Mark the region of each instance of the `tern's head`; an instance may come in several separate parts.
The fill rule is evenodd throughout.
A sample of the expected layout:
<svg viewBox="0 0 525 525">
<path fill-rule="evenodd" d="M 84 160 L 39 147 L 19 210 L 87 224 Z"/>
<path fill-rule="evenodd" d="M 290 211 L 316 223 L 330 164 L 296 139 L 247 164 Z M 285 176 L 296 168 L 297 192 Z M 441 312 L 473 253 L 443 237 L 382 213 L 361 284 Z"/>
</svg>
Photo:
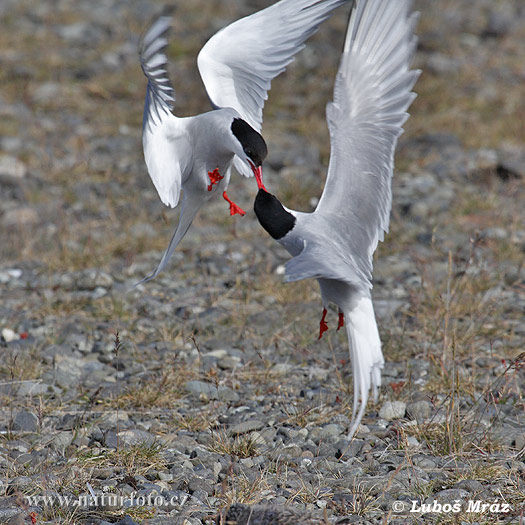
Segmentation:
<svg viewBox="0 0 525 525">
<path fill-rule="evenodd" d="M 235 152 L 237 156 L 244 160 L 250 165 L 255 177 L 259 188 L 264 187 L 262 181 L 262 163 L 267 154 L 267 146 L 262 136 L 245 121 L 240 118 L 234 118 L 231 125 L 231 130 L 234 137 L 234 142 L 236 145 Z"/>
<path fill-rule="evenodd" d="M 247 161 L 256 168 L 260 168 L 267 154 L 267 146 L 262 136 L 245 121 L 240 118 L 234 118 L 231 125 L 231 130 L 234 136 L 242 147 L 243 155 L 238 155 Z"/>
<path fill-rule="evenodd" d="M 267 192 L 264 188 L 260 188 L 255 199 L 254 206 L 255 213 L 262 227 L 276 240 L 282 239 L 287 233 L 293 229 L 296 223 L 296 217 L 285 209 L 277 197 Z"/>
</svg>

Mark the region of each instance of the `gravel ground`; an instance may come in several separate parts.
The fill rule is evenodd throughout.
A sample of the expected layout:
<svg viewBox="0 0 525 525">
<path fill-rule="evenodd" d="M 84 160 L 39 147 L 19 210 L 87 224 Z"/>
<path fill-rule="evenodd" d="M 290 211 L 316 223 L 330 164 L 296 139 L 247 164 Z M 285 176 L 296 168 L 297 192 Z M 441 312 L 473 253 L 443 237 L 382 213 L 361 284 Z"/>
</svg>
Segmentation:
<svg viewBox="0 0 525 525">
<path fill-rule="evenodd" d="M 251 210 L 256 186 L 234 176 L 229 193 L 249 214 L 230 218 L 220 199 L 201 212 L 167 270 L 151 283 L 132 286 L 155 267 L 175 225 L 178 212 L 163 208 L 146 173 L 140 143 L 144 83 L 136 53 L 138 36 L 164 4 L 152 1 L 2 0 L 0 46 L 0 331 L 0 523 L 238 523 L 521 523 L 525 501 L 524 406 L 525 221 L 523 208 L 525 168 L 525 5 L 519 0 L 466 0 L 418 1 L 420 42 L 415 65 L 424 70 L 397 155 L 391 231 L 376 254 L 374 300 L 386 361 L 379 403 L 372 403 L 354 440 L 346 440 L 353 401 L 346 337 L 333 331 L 337 312 L 329 312 L 330 331 L 317 342 L 321 305 L 316 283 L 281 284 L 286 253 L 263 232 Z M 265 168 L 266 185 L 294 209 L 311 210 L 321 191 L 330 149 L 323 111 L 330 95 L 349 10 L 340 9 L 273 86 L 265 112 L 264 132 L 270 151 Z M 209 107 L 195 67 L 196 54 L 206 39 L 226 23 L 269 4 L 263 0 L 227 1 L 194 0 L 177 5 L 168 53 L 180 116 L 202 112 Z"/>
</svg>

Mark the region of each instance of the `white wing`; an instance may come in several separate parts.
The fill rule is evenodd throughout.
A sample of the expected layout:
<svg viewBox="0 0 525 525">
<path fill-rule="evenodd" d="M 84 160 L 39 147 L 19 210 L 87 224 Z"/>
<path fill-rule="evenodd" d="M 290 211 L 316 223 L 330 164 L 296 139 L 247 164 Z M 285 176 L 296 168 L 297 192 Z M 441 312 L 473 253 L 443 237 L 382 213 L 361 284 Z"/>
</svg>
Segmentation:
<svg viewBox="0 0 525 525">
<path fill-rule="evenodd" d="M 233 107 L 255 130 L 260 131 L 262 126 L 262 111 L 272 79 L 285 70 L 286 66 L 293 60 L 294 55 L 304 47 L 304 41 L 316 31 L 321 23 L 328 18 L 333 10 L 349 0 L 283 0 L 250 16 L 241 19 L 231 24 L 214 35 L 201 50 L 198 57 L 198 67 L 213 107 Z M 246 176 L 252 176 L 252 172 L 246 164 L 236 157 L 234 166 Z"/>
<path fill-rule="evenodd" d="M 171 24 L 171 17 L 160 17 L 151 27 L 144 36 L 139 47 L 139 54 L 142 69 L 148 80 L 143 119 L 143 145 L 145 160 L 151 178 L 163 203 L 172 207 L 177 205 L 180 193 L 181 182 L 191 158 L 191 147 L 186 137 L 179 120 L 171 112 L 174 100 L 174 93 L 166 72 L 167 58 L 163 51 L 167 44 L 165 35 Z"/>
<path fill-rule="evenodd" d="M 340 66 L 334 88 L 334 100 L 326 106 L 331 142 L 331 158 L 324 190 L 314 215 L 333 226 L 330 231 L 340 246 L 348 248 L 352 269 L 351 274 L 360 276 L 361 281 L 371 279 L 373 253 L 388 228 L 391 205 L 391 182 L 395 147 L 403 125 L 409 115 L 406 111 L 415 97 L 411 90 L 420 72 L 408 69 L 418 40 L 412 35 L 417 16 L 409 15 L 411 0 L 369 0 L 359 2 L 352 12 Z M 307 258 L 307 247 L 300 257 Z"/>
</svg>

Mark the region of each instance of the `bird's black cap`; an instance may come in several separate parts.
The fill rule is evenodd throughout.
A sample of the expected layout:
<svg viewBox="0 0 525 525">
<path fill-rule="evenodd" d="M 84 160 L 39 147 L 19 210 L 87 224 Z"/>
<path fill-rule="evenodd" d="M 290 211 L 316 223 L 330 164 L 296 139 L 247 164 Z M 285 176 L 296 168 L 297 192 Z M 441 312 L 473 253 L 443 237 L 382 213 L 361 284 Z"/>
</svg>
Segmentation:
<svg viewBox="0 0 525 525">
<path fill-rule="evenodd" d="M 232 123 L 231 128 L 232 132 L 242 145 L 244 151 L 256 167 L 261 166 L 268 152 L 266 143 L 261 135 L 246 122 L 239 118 L 235 118 Z"/>
<path fill-rule="evenodd" d="M 273 195 L 261 188 L 258 192 L 254 202 L 254 211 L 262 227 L 276 240 L 283 238 L 296 224 L 296 219 L 292 214 L 285 210 L 280 201 Z"/>
</svg>

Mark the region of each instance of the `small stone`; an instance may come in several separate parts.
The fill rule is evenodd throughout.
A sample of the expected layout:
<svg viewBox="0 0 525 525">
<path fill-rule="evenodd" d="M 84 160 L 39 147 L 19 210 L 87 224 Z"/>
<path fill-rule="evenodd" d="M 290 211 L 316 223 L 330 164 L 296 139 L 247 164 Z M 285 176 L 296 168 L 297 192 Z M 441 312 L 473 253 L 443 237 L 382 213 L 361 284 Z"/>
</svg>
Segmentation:
<svg viewBox="0 0 525 525">
<path fill-rule="evenodd" d="M 31 477 L 27 476 L 17 476 L 11 480 L 9 484 L 9 488 L 19 490 L 25 487 L 27 487 L 31 485 L 34 481 Z"/>
<path fill-rule="evenodd" d="M 38 429 L 38 420 L 36 416 L 32 412 L 26 411 L 21 411 L 16 414 L 13 422 L 12 429 L 13 431 L 32 432 L 36 432 Z"/>
<path fill-rule="evenodd" d="M 201 381 L 195 380 L 191 380 L 193 381 L 188 381 L 185 385 L 186 390 L 190 393 L 197 394 L 204 394 L 211 399 L 218 399 L 218 390 L 216 386 L 212 384 Z"/>
<path fill-rule="evenodd" d="M 0 283 L 3 284 L 13 281 L 20 278 L 22 274 L 23 273 L 21 269 L 13 268 L 12 269 L 8 269 L 6 270 L 0 271 Z"/>
<path fill-rule="evenodd" d="M 11 228 L 33 226 L 39 222 L 39 216 L 36 210 L 27 206 L 23 206 L 17 208 L 11 209 L 5 212 L 1 222 L 4 227 Z"/>
<path fill-rule="evenodd" d="M 252 419 L 237 424 L 232 427 L 229 432 L 230 436 L 234 436 L 243 434 L 264 428 L 265 424 L 261 420 Z"/>
<path fill-rule="evenodd" d="M 137 429 L 130 429 L 118 433 L 118 441 L 119 445 L 130 446 L 142 444 L 149 447 L 155 443 L 155 436 L 143 430 Z"/>
<path fill-rule="evenodd" d="M 27 522 L 25 521 L 25 517 L 23 513 L 18 513 L 16 514 L 7 520 L 6 525 L 27 525 Z"/>
<path fill-rule="evenodd" d="M 34 396 L 43 394 L 49 391 L 50 385 L 43 383 L 39 381 L 24 381 L 21 382 L 17 392 L 17 395 L 21 397 L 24 396 Z"/>
<path fill-rule="evenodd" d="M 14 341 L 19 339 L 19 335 L 11 329 L 9 328 L 4 328 L 1 333 L 2 339 L 7 343 Z"/>
<path fill-rule="evenodd" d="M 478 480 L 470 479 L 462 480 L 455 484 L 453 488 L 458 489 L 462 489 L 467 491 L 470 493 L 478 493 L 483 491 L 483 486 Z"/>
<path fill-rule="evenodd" d="M 27 171 L 25 164 L 17 159 L 17 158 L 5 155 L 1 155 L 0 158 L 0 175 L 6 175 L 18 179 L 22 178 L 26 175 Z"/>
<path fill-rule="evenodd" d="M 194 494 L 198 492 L 202 492 L 209 496 L 213 494 L 214 490 L 212 485 L 207 481 L 201 478 L 193 478 L 188 482 L 188 487 L 190 494 Z"/>
<path fill-rule="evenodd" d="M 336 424 L 327 424 L 322 428 L 321 433 L 321 437 L 325 438 L 330 437 L 336 437 L 342 434 L 345 430 L 345 429 L 342 425 Z"/>
<path fill-rule="evenodd" d="M 420 446 L 420 444 L 418 440 L 413 436 L 407 436 L 406 441 L 407 445 L 410 447 L 415 448 Z"/>
<path fill-rule="evenodd" d="M 423 421 L 429 417 L 431 413 L 431 406 L 429 402 L 424 400 L 420 400 L 407 405 L 406 409 L 408 417 L 414 420 L 419 421 Z"/>
<path fill-rule="evenodd" d="M 62 431 L 53 437 L 53 444 L 58 448 L 62 449 L 70 445 L 73 439 L 73 432 L 71 431 Z"/>
<path fill-rule="evenodd" d="M 426 503 L 432 503 L 435 499 L 441 503 L 450 503 L 456 500 L 463 500 L 467 499 L 470 495 L 466 490 L 454 488 L 452 489 L 446 489 L 439 492 L 433 495 L 427 499 Z"/>
<path fill-rule="evenodd" d="M 406 410 L 406 403 L 399 401 L 388 401 L 384 403 L 379 412 L 379 417 L 388 421 L 403 418 L 405 414 Z"/>
<path fill-rule="evenodd" d="M 436 462 L 431 458 L 427 456 L 421 457 L 422 456 L 415 458 L 414 459 L 414 464 L 419 467 L 423 469 L 432 469 L 436 468 Z"/>
</svg>

